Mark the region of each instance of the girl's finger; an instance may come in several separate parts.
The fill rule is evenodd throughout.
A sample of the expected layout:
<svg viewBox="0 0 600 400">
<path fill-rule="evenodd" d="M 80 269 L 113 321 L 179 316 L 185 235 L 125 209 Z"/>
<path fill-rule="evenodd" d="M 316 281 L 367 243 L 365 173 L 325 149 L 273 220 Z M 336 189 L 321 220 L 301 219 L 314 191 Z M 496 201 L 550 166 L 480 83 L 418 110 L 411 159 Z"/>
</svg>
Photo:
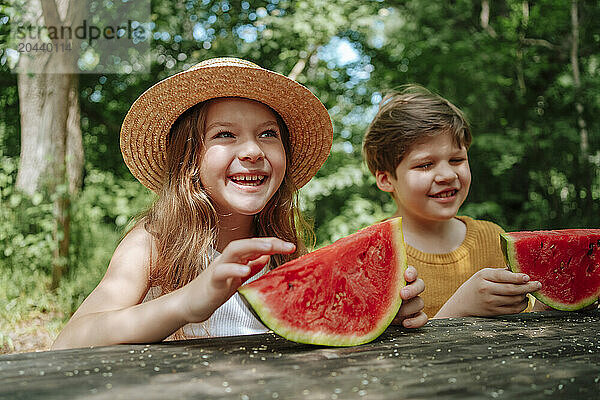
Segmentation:
<svg viewBox="0 0 600 400">
<path fill-rule="evenodd" d="M 227 263 L 238 263 L 245 264 L 252 260 L 256 259 L 263 255 L 282 254 L 289 254 L 294 252 L 296 247 L 293 243 L 286 242 L 277 238 L 270 237 L 268 238 L 256 238 L 236 240 L 229 243 L 225 248 L 220 256 L 220 262 Z"/>
<path fill-rule="evenodd" d="M 263 255 L 258 258 L 247 263 L 247 264 L 250 268 L 250 273 L 247 278 L 249 278 L 262 270 L 269 261 L 270 259 L 270 255 Z"/>
<path fill-rule="evenodd" d="M 250 266 L 253 272 L 257 272 L 261 269 L 269 262 L 270 258 L 270 255 L 263 255 L 247 263 L 248 266 Z M 260 268 L 260 269 L 256 269 L 256 268 Z"/>
<path fill-rule="evenodd" d="M 251 271 L 250 267 L 246 265 L 242 265 L 234 263 L 219 263 L 214 266 L 212 273 L 212 278 L 216 281 L 225 281 L 231 278 L 239 278 L 241 279 L 249 277 Z"/>
</svg>

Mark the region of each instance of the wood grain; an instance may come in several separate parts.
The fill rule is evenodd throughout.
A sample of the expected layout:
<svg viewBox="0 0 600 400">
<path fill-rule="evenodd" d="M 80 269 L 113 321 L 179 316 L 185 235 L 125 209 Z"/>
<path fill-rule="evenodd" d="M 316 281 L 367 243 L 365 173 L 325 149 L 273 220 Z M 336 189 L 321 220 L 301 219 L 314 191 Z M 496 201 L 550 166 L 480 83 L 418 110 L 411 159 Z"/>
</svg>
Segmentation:
<svg viewBox="0 0 600 400">
<path fill-rule="evenodd" d="M 502 399 L 600 399 L 600 310 L 584 313 L 544 312 L 493 318 L 462 318 L 430 321 L 425 327 L 412 331 L 393 326 L 372 343 L 348 348 L 323 347 L 293 343 L 272 334 L 205 339 L 145 345 L 127 345 L 37 353 L 14 354 L 0 357 L 0 399 L 58 399 L 71 398 L 116 399 L 183 399 L 192 398 L 215 399 L 433 399 L 462 399 L 479 398 Z"/>
</svg>

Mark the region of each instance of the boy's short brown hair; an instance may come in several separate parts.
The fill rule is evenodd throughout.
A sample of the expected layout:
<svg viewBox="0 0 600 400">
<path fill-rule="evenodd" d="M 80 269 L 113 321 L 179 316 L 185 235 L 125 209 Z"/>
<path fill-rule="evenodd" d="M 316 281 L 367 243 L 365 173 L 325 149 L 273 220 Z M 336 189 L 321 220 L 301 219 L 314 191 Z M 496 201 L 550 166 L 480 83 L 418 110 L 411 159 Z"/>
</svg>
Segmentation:
<svg viewBox="0 0 600 400">
<path fill-rule="evenodd" d="M 459 147 L 465 146 L 468 150 L 472 140 L 470 128 L 467 120 L 462 111 L 447 100 L 419 85 L 412 84 L 402 87 L 401 91 L 386 95 L 380 104 L 380 108 L 366 132 L 363 143 L 363 154 L 369 169 L 374 176 L 377 171 L 388 171 L 395 177 L 395 170 L 411 146 L 422 139 L 446 132 L 450 132 Z"/>
</svg>

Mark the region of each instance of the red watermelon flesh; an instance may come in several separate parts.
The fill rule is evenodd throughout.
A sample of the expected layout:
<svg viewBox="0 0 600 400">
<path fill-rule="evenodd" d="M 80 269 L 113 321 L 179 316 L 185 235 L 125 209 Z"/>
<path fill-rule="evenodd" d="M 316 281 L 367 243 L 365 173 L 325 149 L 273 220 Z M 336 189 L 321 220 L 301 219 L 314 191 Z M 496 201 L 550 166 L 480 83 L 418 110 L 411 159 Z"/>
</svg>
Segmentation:
<svg viewBox="0 0 600 400">
<path fill-rule="evenodd" d="M 544 303 L 556 309 L 568 311 L 580 309 L 595 302 L 600 296 L 600 229 L 566 229 L 562 230 L 548 231 L 516 232 L 501 234 L 501 241 L 507 263 L 513 272 L 521 272 L 542 283 L 542 289 L 532 294 Z"/>
<path fill-rule="evenodd" d="M 350 346 L 369 342 L 379 336 L 393 320 L 401 305 L 400 290 L 405 285 L 404 272 L 407 264 L 400 217 L 364 229 L 313 252 L 286 263 L 253 282 L 241 287 L 238 291 L 265 325 L 281 336 L 296 342 L 334 346 Z"/>
</svg>

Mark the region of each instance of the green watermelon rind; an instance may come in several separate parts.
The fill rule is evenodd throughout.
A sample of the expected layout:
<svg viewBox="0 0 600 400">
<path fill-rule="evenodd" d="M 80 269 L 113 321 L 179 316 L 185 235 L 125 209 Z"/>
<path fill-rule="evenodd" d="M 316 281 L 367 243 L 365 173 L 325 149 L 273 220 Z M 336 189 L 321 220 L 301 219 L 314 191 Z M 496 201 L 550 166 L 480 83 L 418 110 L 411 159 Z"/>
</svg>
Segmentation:
<svg viewBox="0 0 600 400">
<path fill-rule="evenodd" d="M 406 284 L 404 277 L 404 272 L 407 267 L 407 259 L 402 230 L 401 218 L 396 218 L 393 220 L 388 221 L 392 226 L 393 237 L 398 265 L 398 283 L 397 288 L 398 300 L 389 307 L 385 317 L 380 320 L 378 326 L 374 327 L 369 333 L 360 336 L 344 334 L 340 335 L 325 333 L 320 334 L 313 331 L 301 330 L 297 328 L 290 328 L 284 324 L 278 322 L 278 318 L 274 316 L 262 300 L 258 291 L 246 286 L 243 286 L 237 290 L 242 296 L 251 306 L 250 308 L 265 326 L 286 339 L 300 343 L 316 345 L 323 345 L 335 347 L 342 347 L 353 346 L 367 343 L 372 341 L 381 335 L 391 323 L 400 309 L 402 302 L 400 295 L 400 291 Z"/>
<path fill-rule="evenodd" d="M 531 293 L 534 297 L 543 303 L 555 309 L 563 311 L 576 311 L 592 304 L 598 300 L 598 296 L 592 296 L 582 300 L 582 301 L 575 303 L 564 303 L 557 300 L 546 295 L 540 291 L 536 291 Z M 514 245 L 515 239 L 511 237 L 509 233 L 500 233 L 501 245 L 505 260 L 511 271 L 517 273 L 523 273 L 520 265 L 516 257 L 516 253 Z"/>
</svg>

